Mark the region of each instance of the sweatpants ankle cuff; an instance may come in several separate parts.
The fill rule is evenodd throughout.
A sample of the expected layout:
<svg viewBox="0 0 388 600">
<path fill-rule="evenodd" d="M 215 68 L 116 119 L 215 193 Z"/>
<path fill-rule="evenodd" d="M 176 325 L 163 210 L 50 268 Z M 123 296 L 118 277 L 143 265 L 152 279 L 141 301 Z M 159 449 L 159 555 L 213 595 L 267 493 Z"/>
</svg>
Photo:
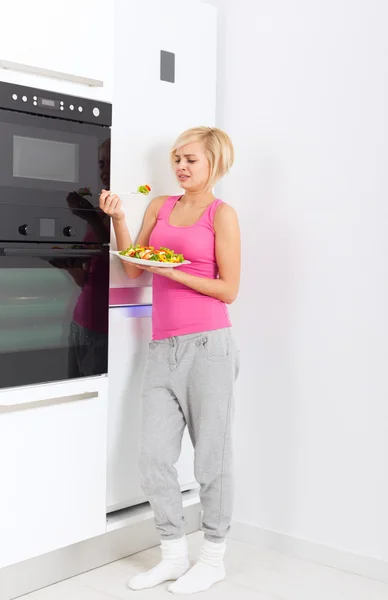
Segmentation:
<svg viewBox="0 0 388 600">
<path fill-rule="evenodd" d="M 205 534 L 204 539 L 207 541 L 217 544 L 222 544 L 226 542 L 226 538 L 222 538 Z"/>
</svg>

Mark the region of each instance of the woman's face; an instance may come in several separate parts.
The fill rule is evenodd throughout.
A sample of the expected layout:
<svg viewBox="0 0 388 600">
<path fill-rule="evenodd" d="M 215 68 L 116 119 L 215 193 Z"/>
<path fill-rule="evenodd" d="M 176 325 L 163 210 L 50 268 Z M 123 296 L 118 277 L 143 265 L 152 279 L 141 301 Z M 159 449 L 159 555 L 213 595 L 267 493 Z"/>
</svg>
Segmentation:
<svg viewBox="0 0 388 600">
<path fill-rule="evenodd" d="M 178 182 L 183 189 L 189 192 L 197 192 L 207 190 L 208 186 L 208 181 L 210 173 L 210 167 L 209 162 L 205 154 L 204 145 L 200 142 L 192 142 L 176 150 L 175 157 L 175 171 Z"/>
</svg>

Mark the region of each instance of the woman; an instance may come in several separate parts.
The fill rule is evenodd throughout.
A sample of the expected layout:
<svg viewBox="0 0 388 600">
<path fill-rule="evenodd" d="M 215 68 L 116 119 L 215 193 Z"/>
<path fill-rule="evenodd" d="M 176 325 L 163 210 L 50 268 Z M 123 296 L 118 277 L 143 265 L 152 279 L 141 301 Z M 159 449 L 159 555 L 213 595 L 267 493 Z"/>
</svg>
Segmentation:
<svg viewBox="0 0 388 600">
<path fill-rule="evenodd" d="M 212 187 L 232 167 L 234 151 L 229 137 L 219 129 L 202 127 L 188 130 L 179 137 L 174 146 L 172 156 L 176 176 L 185 193 L 181 196 L 164 196 L 155 198 L 148 207 L 137 244 L 168 247 L 183 255 L 192 264 L 176 268 L 145 267 L 153 274 L 153 333 L 144 387 L 140 466 L 142 486 L 152 506 L 161 540 L 162 560 L 154 569 L 130 579 L 128 587 L 137 590 L 153 587 L 165 581 L 177 580 L 168 589 L 174 593 L 190 594 L 206 590 L 225 577 L 223 558 L 231 519 L 233 494 L 231 428 L 233 383 L 238 371 L 238 354 L 231 335 L 230 322 L 226 305 L 234 301 L 238 292 L 240 276 L 240 238 L 238 220 L 234 209 L 213 196 Z M 184 429 L 187 424 L 195 450 L 195 476 L 201 487 L 205 539 L 197 564 L 190 570 L 187 542 L 185 538 L 181 494 L 174 465 L 179 457 Z M 126 249 L 132 243 L 119 196 L 103 189 L 100 199 L 101 210 L 111 215 L 119 249 Z M 123 266 L 130 278 L 141 275 L 141 268 L 123 261 Z"/>
</svg>

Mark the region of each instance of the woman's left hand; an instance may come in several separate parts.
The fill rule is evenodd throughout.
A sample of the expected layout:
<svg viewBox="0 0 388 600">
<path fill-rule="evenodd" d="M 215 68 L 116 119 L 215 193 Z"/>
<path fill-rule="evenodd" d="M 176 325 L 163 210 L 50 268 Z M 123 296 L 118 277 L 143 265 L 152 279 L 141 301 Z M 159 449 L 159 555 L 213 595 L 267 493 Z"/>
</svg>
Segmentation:
<svg viewBox="0 0 388 600">
<path fill-rule="evenodd" d="M 140 265 L 135 265 L 139 268 L 143 270 L 148 272 L 166 277 L 170 279 L 174 279 L 174 268 L 170 267 L 151 267 Z"/>
</svg>

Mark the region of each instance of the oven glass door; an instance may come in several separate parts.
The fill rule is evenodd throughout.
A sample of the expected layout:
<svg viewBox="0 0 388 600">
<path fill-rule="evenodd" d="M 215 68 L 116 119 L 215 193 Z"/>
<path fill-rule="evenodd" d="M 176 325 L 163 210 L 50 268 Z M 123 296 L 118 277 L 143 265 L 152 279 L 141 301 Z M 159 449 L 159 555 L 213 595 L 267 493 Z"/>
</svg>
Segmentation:
<svg viewBox="0 0 388 600">
<path fill-rule="evenodd" d="M 0 387 L 3 388 L 65 380 L 74 378 L 107 374 L 108 340 L 109 270 L 109 252 L 107 247 L 89 244 L 73 246 L 63 244 L 55 247 L 51 244 L 15 244 L 0 244 Z"/>
<path fill-rule="evenodd" d="M 0 110 L 0 204 L 9 204 L 21 206 L 46 206 L 64 208 L 68 207 L 67 199 L 69 194 L 80 191 L 95 208 L 98 204 L 98 198 L 102 188 L 109 189 L 110 183 L 110 131 L 108 127 L 73 122 L 4 110 Z"/>
</svg>

